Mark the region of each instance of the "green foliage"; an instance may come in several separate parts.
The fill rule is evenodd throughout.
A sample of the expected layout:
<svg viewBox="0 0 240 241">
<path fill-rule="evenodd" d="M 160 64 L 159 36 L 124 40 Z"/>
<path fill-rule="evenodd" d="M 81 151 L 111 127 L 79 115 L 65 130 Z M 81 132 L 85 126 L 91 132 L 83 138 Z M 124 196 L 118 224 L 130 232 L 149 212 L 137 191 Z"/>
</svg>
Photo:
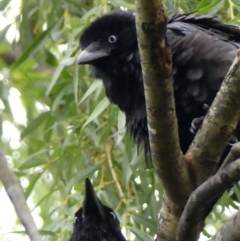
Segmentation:
<svg viewBox="0 0 240 241">
<path fill-rule="evenodd" d="M 125 118 L 118 108 L 110 104 L 105 95 L 102 83 L 94 79 L 90 67 L 76 66 L 75 57 L 78 52 L 78 39 L 83 29 L 95 18 L 114 9 L 125 8 L 134 11 L 133 0 L 80 0 L 48 0 L 24 0 L 21 4 L 20 13 L 14 16 L 14 21 L 6 26 L 0 33 L 0 91 L 1 95 L 0 106 L 0 128 L 2 137 L 1 144 L 1 151 L 8 155 L 9 159 L 18 178 L 26 183 L 25 188 L 26 198 L 32 200 L 31 210 L 38 209 L 42 222 L 40 228 L 45 240 L 68 240 L 72 229 L 72 223 L 74 214 L 82 203 L 84 192 L 83 182 L 86 177 L 91 178 L 98 195 L 103 202 L 115 209 L 122 224 L 125 228 L 127 239 L 130 239 L 130 233 L 134 234 L 137 240 L 150 240 L 156 232 L 158 213 L 161 202 L 161 189 L 152 169 L 146 169 L 146 165 L 142 150 L 138 151 L 125 131 Z M 240 15 L 238 9 L 240 1 L 210 0 L 174 0 L 170 1 L 166 0 L 166 8 L 169 13 L 196 11 L 200 13 L 216 14 L 226 21 L 237 23 Z M 16 134 L 12 133 L 14 127 L 21 135 L 20 147 L 14 147 L 10 139 L 3 136 L 9 136 L 16 139 Z M 223 209 L 228 206 L 236 208 L 235 204 L 227 194 L 223 202 L 218 204 Z M 218 220 L 223 224 L 225 220 L 216 212 L 208 219 L 208 223 L 213 225 Z M 10 43 L 6 36 L 14 25 L 19 36 Z M 11 2 L 3 0 L 0 4 L 3 15 L 10 11 Z M 26 123 L 19 118 L 25 115 L 21 110 L 21 104 L 26 113 Z M 235 198 L 240 201 L 239 189 Z M 21 97 L 16 97 L 19 91 Z"/>
</svg>

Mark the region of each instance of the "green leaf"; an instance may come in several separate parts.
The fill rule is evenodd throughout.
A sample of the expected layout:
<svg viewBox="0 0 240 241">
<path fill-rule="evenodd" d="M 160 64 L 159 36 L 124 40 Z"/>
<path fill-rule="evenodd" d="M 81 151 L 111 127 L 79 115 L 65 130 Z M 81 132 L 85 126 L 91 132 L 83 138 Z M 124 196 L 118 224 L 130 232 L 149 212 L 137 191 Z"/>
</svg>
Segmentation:
<svg viewBox="0 0 240 241">
<path fill-rule="evenodd" d="M 104 97 L 99 103 L 94 110 L 90 116 L 87 120 L 83 125 L 82 129 L 95 119 L 107 108 L 109 104 L 109 99 L 108 101 L 107 97 Z"/>
<path fill-rule="evenodd" d="M 136 236 L 137 240 L 146 241 L 152 241 L 152 237 L 151 237 L 147 234 L 142 232 L 142 231 L 135 227 L 129 227 L 129 228 L 133 234 L 134 233 Z"/>
<path fill-rule="evenodd" d="M 0 35 L 0 40 L 2 44 L 4 40 L 4 38 L 5 38 L 7 33 L 9 29 L 12 25 L 13 24 L 10 24 L 6 25 L 2 30 L 1 28 Z"/>
<path fill-rule="evenodd" d="M 40 172 L 36 173 L 35 173 L 30 176 L 29 180 L 29 184 L 27 188 L 26 189 L 25 194 L 25 198 L 28 199 L 28 198 L 32 192 L 34 188 L 36 183 L 42 175 L 43 173 L 43 171 Z"/>
<path fill-rule="evenodd" d="M 43 123 L 48 117 L 50 113 L 51 112 L 45 112 L 41 114 L 30 122 L 30 124 L 22 131 L 21 135 L 21 139 L 23 139 L 28 135 L 32 133 L 35 129 L 39 127 L 39 125 L 43 124 Z"/>
<path fill-rule="evenodd" d="M 157 222 L 153 220 L 148 218 L 149 217 L 139 216 L 134 215 L 132 216 L 135 222 L 139 224 L 141 224 L 145 227 L 143 228 L 148 228 L 152 231 L 154 232 L 156 231 L 157 223 Z"/>
<path fill-rule="evenodd" d="M 8 4 L 9 4 L 9 0 L 1 0 L 0 3 L 0 11 L 4 11 Z"/>
<path fill-rule="evenodd" d="M 54 87 L 62 72 L 65 66 L 61 64 L 57 67 L 57 68 L 54 74 L 48 87 L 46 91 L 46 95 L 48 96 L 51 92 L 53 87 Z M 70 57 L 76 49 L 77 47 L 76 45 L 75 47 L 71 49 L 66 53 L 65 57 L 66 59 Z"/>
<path fill-rule="evenodd" d="M 118 111 L 118 127 L 117 138 L 116 145 L 118 145 L 122 140 L 125 134 L 126 130 L 125 126 L 126 124 L 126 118 L 125 114 L 121 111 Z"/>
<path fill-rule="evenodd" d="M 54 192 L 58 190 L 59 189 L 54 188 L 56 189 L 51 189 L 50 192 L 45 195 L 37 202 L 32 210 L 32 211 L 36 208 L 44 201 L 49 198 L 50 198 L 51 194 L 52 196 Z"/>
<path fill-rule="evenodd" d="M 47 149 L 42 149 L 40 150 L 32 155 L 31 155 L 18 167 L 20 171 L 21 170 L 28 169 L 46 164 L 46 160 L 39 154 L 43 154 L 50 151 Z"/>
<path fill-rule="evenodd" d="M 78 66 L 79 65 L 75 64 L 75 69 L 73 81 L 73 86 L 74 94 L 75 104 L 78 105 L 78 83 L 79 79 L 78 74 Z"/>
<path fill-rule="evenodd" d="M 52 231 L 46 230 L 39 230 L 39 233 L 42 235 L 55 236 L 57 236 L 57 233 Z"/>
<path fill-rule="evenodd" d="M 240 201 L 240 188 L 238 184 L 234 185 L 233 189 L 234 187 L 234 191 L 237 197 L 239 203 Z"/>
<path fill-rule="evenodd" d="M 54 26 L 54 25 L 50 27 L 45 31 L 44 31 L 37 36 L 34 41 L 35 42 L 32 42 L 24 52 L 20 58 L 14 63 L 11 69 L 12 71 L 21 65 L 29 56 L 35 52 L 41 47 L 42 47 L 47 39 L 47 38 L 49 34 L 52 30 Z"/>
<path fill-rule="evenodd" d="M 74 57 L 68 57 L 70 58 L 66 58 L 61 61 L 60 62 L 59 64 L 66 66 L 70 66 L 71 65 L 75 62 L 76 58 Z"/>
<path fill-rule="evenodd" d="M 100 167 L 100 163 L 97 164 L 92 166 L 90 166 L 86 169 L 82 171 L 76 176 L 74 177 L 70 180 L 68 180 L 68 182 L 65 188 L 66 192 L 66 193 L 70 193 L 69 192 L 73 186 L 79 182 L 83 182 L 88 176 L 88 178 L 97 170 L 98 170 L 99 165 Z"/>
<path fill-rule="evenodd" d="M 64 68 L 64 65 L 59 65 L 56 70 L 48 87 L 46 91 L 46 93 L 47 97 L 50 93 L 52 89 L 56 83 L 61 73 Z"/>
<path fill-rule="evenodd" d="M 84 95 L 78 104 L 78 105 L 80 104 L 88 97 L 96 90 L 100 88 L 102 89 L 103 86 L 101 81 L 94 81 Z"/>
<path fill-rule="evenodd" d="M 210 4 L 203 6 L 205 5 L 198 7 L 197 7 L 196 11 L 198 11 L 198 13 L 205 14 L 203 13 L 214 14 L 218 11 L 223 7 L 224 1 L 222 0 L 217 0 L 213 2 L 210 3 Z"/>
</svg>

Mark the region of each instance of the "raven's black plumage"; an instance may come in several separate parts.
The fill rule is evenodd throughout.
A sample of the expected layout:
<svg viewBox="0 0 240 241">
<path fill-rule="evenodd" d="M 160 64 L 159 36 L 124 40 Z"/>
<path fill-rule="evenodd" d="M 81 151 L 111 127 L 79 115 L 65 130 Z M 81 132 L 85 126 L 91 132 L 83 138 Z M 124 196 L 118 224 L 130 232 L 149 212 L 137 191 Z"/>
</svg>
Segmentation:
<svg viewBox="0 0 240 241">
<path fill-rule="evenodd" d="M 102 204 L 96 195 L 90 180 L 87 178 L 85 181 L 85 197 L 83 205 L 75 214 L 74 227 L 73 233 L 70 241 L 126 241 L 124 237 L 121 232 L 120 225 L 119 221 L 116 215 L 112 209 Z"/>
<path fill-rule="evenodd" d="M 189 130 L 193 119 L 205 115 L 203 104 L 211 105 L 214 98 L 235 56 L 236 51 L 240 46 L 240 31 L 237 27 L 221 23 L 220 21 L 213 17 L 204 15 L 202 16 L 195 16 L 191 14 L 182 14 L 170 18 L 168 22 L 166 37 L 172 51 L 173 57 L 173 70 L 174 92 L 178 122 L 181 149 L 185 153 L 191 143 L 194 136 Z M 113 12 L 102 17 L 96 20 L 88 27 L 84 31 L 80 39 L 80 44 L 82 51 L 78 58 L 78 64 L 89 64 L 93 66 L 95 76 L 102 79 L 105 87 L 107 97 L 123 111 L 126 115 L 127 127 L 138 144 L 143 142 L 145 146 L 145 150 L 149 152 L 149 145 L 143 84 L 137 40 L 134 14 L 127 12 Z"/>
</svg>

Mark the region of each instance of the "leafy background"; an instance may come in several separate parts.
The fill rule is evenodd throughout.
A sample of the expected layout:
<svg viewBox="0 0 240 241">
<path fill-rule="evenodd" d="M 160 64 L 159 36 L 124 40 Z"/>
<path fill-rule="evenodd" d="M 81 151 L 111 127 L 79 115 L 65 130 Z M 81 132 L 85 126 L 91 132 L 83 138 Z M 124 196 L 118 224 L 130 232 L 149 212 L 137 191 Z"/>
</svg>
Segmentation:
<svg viewBox="0 0 240 241">
<path fill-rule="evenodd" d="M 0 5 L 0 19 L 3 24 L 0 34 L 0 132 L 1 138 L 0 143 L 1 151 L 6 154 L 10 165 L 23 185 L 29 206 L 35 217 L 39 228 L 44 236 L 44 240 L 68 240 L 71 234 L 74 214 L 82 204 L 84 192 L 84 178 L 90 177 L 101 200 L 116 211 L 123 227 L 123 231 L 128 240 L 152 240 L 156 232 L 158 213 L 161 203 L 161 197 L 162 189 L 152 169 L 147 167 L 142 150 L 138 152 L 136 147 L 125 132 L 125 117 L 116 106 L 110 105 L 105 95 L 101 81 L 95 80 L 89 67 L 76 65 L 75 60 L 78 53 L 78 39 L 85 27 L 95 18 L 107 12 L 120 9 L 134 11 L 134 0 L 21 0 L 1 0 Z M 217 15 L 225 22 L 230 22 L 237 25 L 240 18 L 240 1 L 222 0 L 166 0 L 165 5 L 168 13 L 190 12 Z M 232 213 L 239 209 L 240 189 L 236 184 L 233 190 L 225 194 L 207 220 L 207 227 L 204 232 L 205 236 L 210 236 L 223 225 Z M 17 219 L 7 231 L 17 233 L 13 238 L 20 238 L 22 229 Z M 13 234 L 4 233 L 1 240 L 12 240 Z M 16 5 L 21 6 L 16 11 Z M 0 226 L 0 232 L 5 229 Z"/>
</svg>

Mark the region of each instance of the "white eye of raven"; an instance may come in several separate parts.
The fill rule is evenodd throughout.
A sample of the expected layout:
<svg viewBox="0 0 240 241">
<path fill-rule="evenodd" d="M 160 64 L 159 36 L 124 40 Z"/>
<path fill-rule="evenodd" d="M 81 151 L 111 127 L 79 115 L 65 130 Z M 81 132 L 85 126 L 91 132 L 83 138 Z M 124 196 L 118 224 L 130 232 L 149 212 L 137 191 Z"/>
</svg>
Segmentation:
<svg viewBox="0 0 240 241">
<path fill-rule="evenodd" d="M 108 42 L 111 43 L 115 43 L 117 41 L 117 37 L 114 35 L 112 35 L 108 37 Z"/>
<path fill-rule="evenodd" d="M 116 219 L 116 216 L 114 212 L 110 212 L 110 216 L 111 214 L 113 218 Z"/>
<path fill-rule="evenodd" d="M 76 215 L 74 219 L 74 224 L 78 223 L 79 221 L 79 219 Z"/>
</svg>

